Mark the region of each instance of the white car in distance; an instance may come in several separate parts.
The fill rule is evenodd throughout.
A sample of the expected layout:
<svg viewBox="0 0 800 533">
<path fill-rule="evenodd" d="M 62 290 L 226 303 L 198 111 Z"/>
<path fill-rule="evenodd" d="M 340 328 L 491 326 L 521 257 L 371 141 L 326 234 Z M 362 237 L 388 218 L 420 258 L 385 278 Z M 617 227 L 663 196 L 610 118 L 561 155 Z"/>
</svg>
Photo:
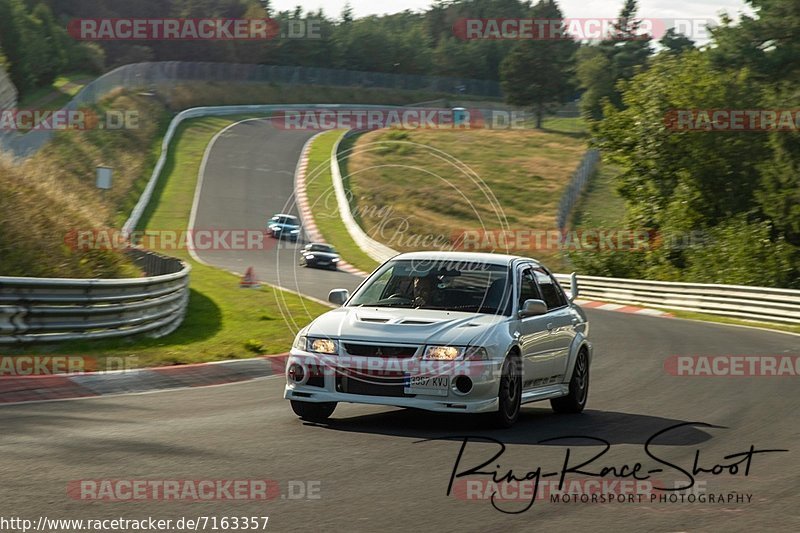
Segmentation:
<svg viewBox="0 0 800 533">
<path fill-rule="evenodd" d="M 509 427 L 517 421 L 522 404 L 548 399 L 556 412 L 577 413 L 584 409 L 588 395 L 592 347 L 588 337 L 588 323 L 584 313 L 574 302 L 578 289 L 574 274 L 569 296 L 545 267 L 533 259 L 507 255 L 458 252 L 416 252 L 398 255 L 382 265 L 359 286 L 351 297 L 344 288 L 331 291 L 328 299 L 341 307 L 323 314 L 297 334 L 287 362 L 285 396 L 290 401 L 293 411 L 304 420 L 322 421 L 331 416 L 338 402 L 345 402 L 418 408 L 432 411 L 462 413 L 487 413 L 496 426 Z"/>
</svg>

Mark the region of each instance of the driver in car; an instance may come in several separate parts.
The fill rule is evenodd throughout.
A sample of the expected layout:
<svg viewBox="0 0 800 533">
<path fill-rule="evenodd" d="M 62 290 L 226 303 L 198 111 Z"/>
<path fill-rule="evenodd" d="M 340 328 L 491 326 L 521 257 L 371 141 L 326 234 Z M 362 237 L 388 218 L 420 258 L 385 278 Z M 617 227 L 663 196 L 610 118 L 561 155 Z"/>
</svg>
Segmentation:
<svg viewBox="0 0 800 533">
<path fill-rule="evenodd" d="M 436 286 L 436 278 L 432 276 L 427 276 L 423 277 L 416 277 L 413 279 L 412 292 L 412 305 L 417 308 L 432 304 L 433 299 Z"/>
</svg>

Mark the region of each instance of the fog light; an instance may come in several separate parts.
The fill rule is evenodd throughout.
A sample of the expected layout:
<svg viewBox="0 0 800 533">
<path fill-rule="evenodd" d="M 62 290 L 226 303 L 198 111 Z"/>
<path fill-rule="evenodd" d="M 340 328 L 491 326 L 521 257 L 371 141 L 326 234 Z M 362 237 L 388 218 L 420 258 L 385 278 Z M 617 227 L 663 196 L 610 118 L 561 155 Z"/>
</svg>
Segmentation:
<svg viewBox="0 0 800 533">
<path fill-rule="evenodd" d="M 472 380 L 466 376 L 458 376 L 455 380 L 455 386 L 458 391 L 463 394 L 467 394 L 472 390 L 473 384 Z"/>
<path fill-rule="evenodd" d="M 302 366 L 298 364 L 294 363 L 290 365 L 287 373 L 290 380 L 296 382 L 301 382 L 304 377 L 304 371 Z"/>
</svg>

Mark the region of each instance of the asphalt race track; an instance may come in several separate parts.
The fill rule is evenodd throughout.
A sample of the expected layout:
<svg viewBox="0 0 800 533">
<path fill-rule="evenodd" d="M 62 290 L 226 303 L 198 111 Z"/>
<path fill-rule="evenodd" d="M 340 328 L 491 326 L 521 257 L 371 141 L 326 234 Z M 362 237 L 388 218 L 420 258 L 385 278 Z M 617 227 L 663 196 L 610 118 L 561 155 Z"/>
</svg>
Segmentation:
<svg viewBox="0 0 800 533">
<path fill-rule="evenodd" d="M 799 337 L 753 329 L 589 310 L 595 353 L 588 410 L 581 415 L 555 415 L 546 403 L 525 406 L 518 426 L 504 431 L 482 429 L 480 419 L 380 407 L 340 405 L 328 425 L 301 423 L 281 398 L 283 386 L 280 376 L 234 385 L 138 395 L 0 407 L 0 448 L 4 513 L 30 518 L 171 518 L 207 516 L 269 516 L 269 531 L 531 531 L 539 528 L 584 531 L 768 531 L 800 531 L 797 489 L 800 485 L 800 397 L 797 377 L 678 377 L 665 372 L 665 360 L 672 355 L 765 355 L 798 354 Z M 744 503 L 611 503 L 552 503 L 546 498 L 520 514 L 502 514 L 486 499 L 465 500 L 445 495 L 463 435 L 490 436 L 507 444 L 507 451 L 483 471 L 499 470 L 498 478 L 512 468 L 518 479 L 541 466 L 543 472 L 560 470 L 568 449 L 572 466 L 598 455 L 604 448 L 586 438 L 540 444 L 540 440 L 564 436 L 601 438 L 611 443 L 610 451 L 584 468 L 588 471 L 642 462 L 646 469 L 661 466 L 665 471 L 652 475 L 661 485 L 684 484 L 686 476 L 647 457 L 643 444 L 656 432 L 684 422 L 702 422 L 720 427 L 686 427 L 661 436 L 650 451 L 663 460 L 691 472 L 698 449 L 700 467 L 734 463 L 725 456 L 755 449 L 789 449 L 785 452 L 754 455 L 748 474 L 696 475 L 705 494 L 749 494 Z M 292 178 L 300 150 L 311 134 L 276 130 L 260 120 L 237 125 L 220 137 L 213 148 L 206 172 L 195 227 L 259 228 L 273 212 L 282 211 L 292 192 Z M 67 496 L 68 482 L 87 479 L 269 479 L 279 481 L 283 495 L 267 502 L 84 502 Z M 233 255 L 200 255 L 210 263 L 240 272 L 252 264 L 261 278 L 321 298 L 334 286 L 352 288 L 359 279 L 344 273 L 295 268 L 296 251 L 283 249 L 238 258 Z M 469 443 L 459 470 L 482 463 L 496 453 L 496 444 Z M 311 482 L 319 497 L 290 499 L 289 481 Z M 499 502 L 505 511 L 523 510 L 527 502 Z"/>
<path fill-rule="evenodd" d="M 299 216 L 294 199 L 294 174 L 303 145 L 317 132 L 310 131 L 284 130 L 273 128 L 269 120 L 255 120 L 238 124 L 222 133 L 211 148 L 203 177 L 201 193 L 196 212 L 194 229 L 237 229 L 260 230 L 265 228 L 267 220 L 274 214 L 283 212 Z M 198 251 L 199 257 L 207 263 L 237 272 L 243 272 L 252 265 L 259 279 L 325 300 L 331 288 L 346 288 L 352 291 L 360 281 L 359 277 L 340 271 L 336 272 L 317 269 L 310 272 L 299 266 L 299 250 L 304 243 L 293 243 L 287 240 L 278 241 L 269 237 L 265 241 L 267 250 L 232 251 L 226 250 Z"/>
</svg>

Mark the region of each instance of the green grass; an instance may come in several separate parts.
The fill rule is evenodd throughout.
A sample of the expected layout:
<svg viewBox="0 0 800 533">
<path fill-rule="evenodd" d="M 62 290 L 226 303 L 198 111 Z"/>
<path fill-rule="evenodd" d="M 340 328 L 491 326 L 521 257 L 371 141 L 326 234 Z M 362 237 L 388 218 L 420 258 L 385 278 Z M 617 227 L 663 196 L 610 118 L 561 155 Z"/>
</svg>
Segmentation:
<svg viewBox="0 0 800 533">
<path fill-rule="evenodd" d="M 332 149 L 339 138 L 343 135 L 343 131 L 330 131 L 322 134 L 315 138 L 310 147 L 308 169 L 306 179 L 306 189 L 315 223 L 323 237 L 327 242 L 335 246 L 344 260 L 356 267 L 366 272 L 372 272 L 379 264 L 362 251 L 349 234 L 339 214 L 338 206 L 333 188 L 330 167 L 330 157 Z"/>
<path fill-rule="evenodd" d="M 614 179 L 618 172 L 617 168 L 611 165 L 601 163 L 599 169 L 590 180 L 587 189 L 573 212 L 572 226 L 576 228 L 587 228 L 620 229 L 624 227 L 626 207 L 625 201 L 616 190 Z"/>
<path fill-rule="evenodd" d="M 800 334 L 800 325 L 793 325 L 767 322 L 753 321 L 702 313 L 693 312 L 678 310 L 669 310 L 675 317 L 694 320 L 724 324 L 747 326 Z"/>
<path fill-rule="evenodd" d="M 59 76 L 50 86 L 41 87 L 32 91 L 20 100 L 18 107 L 22 109 L 38 109 L 55 110 L 63 108 L 85 85 L 87 79 L 90 80 L 97 76 L 81 73 L 71 73 Z"/>
<path fill-rule="evenodd" d="M 160 339 L 143 338 L 70 343 L 54 348 L 40 348 L 39 352 L 88 355 L 102 358 L 107 355 L 129 358 L 130 366 L 156 366 L 253 357 L 255 353 L 270 354 L 287 352 L 299 328 L 330 308 L 279 289 L 265 286 L 260 289 L 240 289 L 238 276 L 192 261 L 184 249 L 169 253 L 188 261 L 192 265 L 190 302 L 187 316 L 181 327 L 170 335 Z M 195 119 L 184 124 L 172 144 L 165 169 L 146 216 L 140 228 L 151 230 L 185 228 L 188 223 L 198 172 L 206 146 L 217 131 L 236 121 L 239 117 Z"/>
<path fill-rule="evenodd" d="M 588 130 L 584 119 L 580 117 L 566 117 L 548 116 L 543 119 L 542 128 L 546 131 L 565 134 L 573 134 L 581 137 L 588 136 Z"/>
<path fill-rule="evenodd" d="M 466 230 L 555 230 L 557 209 L 562 194 L 586 150 L 586 140 L 580 135 L 532 129 L 514 130 L 393 130 L 371 131 L 360 136 L 348 158 L 347 166 L 355 210 L 360 214 L 361 225 L 370 236 L 401 252 L 428 249 L 449 249 L 456 237 Z M 557 250 L 525 248 L 515 248 L 514 253 L 536 257 L 555 269 L 561 268 L 562 257 Z M 481 250 L 491 251 L 490 243 Z"/>
</svg>

